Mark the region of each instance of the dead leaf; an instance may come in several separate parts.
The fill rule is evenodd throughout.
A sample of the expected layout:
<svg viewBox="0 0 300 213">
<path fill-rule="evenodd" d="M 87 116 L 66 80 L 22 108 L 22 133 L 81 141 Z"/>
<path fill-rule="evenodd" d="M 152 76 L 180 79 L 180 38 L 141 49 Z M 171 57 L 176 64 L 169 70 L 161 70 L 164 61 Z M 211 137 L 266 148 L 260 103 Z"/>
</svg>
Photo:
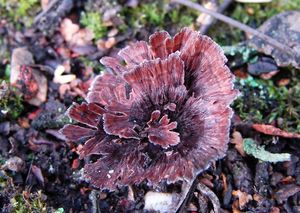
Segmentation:
<svg viewBox="0 0 300 213">
<path fill-rule="evenodd" d="M 279 181 L 280 183 L 285 185 L 290 184 L 295 182 L 295 180 L 292 176 L 288 176 L 283 178 Z"/>
<path fill-rule="evenodd" d="M 74 46 L 82 46 L 91 45 L 94 37 L 94 35 L 92 31 L 86 28 L 78 30 L 76 33 L 74 33 L 69 43 Z"/>
<path fill-rule="evenodd" d="M 271 207 L 270 213 L 280 213 L 280 209 L 277 207 Z"/>
<path fill-rule="evenodd" d="M 284 186 L 279 190 L 275 193 L 275 197 L 278 202 L 281 203 L 284 201 L 288 200 L 287 199 L 300 191 L 300 186 L 294 185 L 296 184 L 292 184 L 290 185 Z"/>
<path fill-rule="evenodd" d="M 255 47 L 258 51 L 262 52 L 267 55 L 271 55 L 275 60 L 278 66 L 286 66 L 291 65 L 296 68 L 300 69 L 300 11 L 286 11 L 288 12 L 281 13 L 271 18 L 258 28 L 259 31 L 286 45 L 292 49 L 293 49 L 294 53 L 287 53 L 275 48 L 270 44 L 255 36 L 249 41 L 251 45 Z"/>
<path fill-rule="evenodd" d="M 19 118 L 18 121 L 19 125 L 23 128 L 27 129 L 30 128 L 29 119 L 25 117 L 21 117 L 23 118 Z"/>
<path fill-rule="evenodd" d="M 80 96 L 84 98 L 86 97 L 86 92 L 87 94 L 88 89 L 86 89 L 86 85 L 90 85 L 91 84 L 90 81 L 83 82 L 79 79 L 76 79 L 67 84 L 61 84 L 59 88 L 59 93 L 61 98 L 63 99 L 66 93 L 67 94 L 73 96 L 73 97 Z"/>
<path fill-rule="evenodd" d="M 41 113 L 42 109 L 40 108 L 38 108 L 38 109 L 34 111 L 29 113 L 27 117 L 29 118 L 27 119 L 33 120 L 34 119 Z"/>
<path fill-rule="evenodd" d="M 264 73 L 260 75 L 260 78 L 267 80 L 270 79 L 278 73 L 280 71 L 272 71 L 268 73 Z"/>
<path fill-rule="evenodd" d="M 248 63 L 248 72 L 253 75 L 259 75 L 268 73 L 276 71 L 278 71 L 278 68 L 275 61 L 270 57 L 262 56 L 258 58 L 258 60 L 252 63 Z"/>
<path fill-rule="evenodd" d="M 94 37 L 94 35 L 92 31 L 86 28 L 82 28 L 81 30 L 78 24 L 74 24 L 70 19 L 66 18 L 62 21 L 60 28 L 60 31 L 65 41 L 71 46 L 73 51 L 76 50 L 84 48 L 88 48 L 92 45 L 92 41 Z M 64 54 L 68 52 L 63 52 L 66 50 L 61 49 L 61 54 Z"/>
<path fill-rule="evenodd" d="M 34 75 L 33 74 L 33 69 L 26 65 L 21 65 L 20 70 L 18 71 L 20 71 L 16 85 L 22 93 L 24 97 L 25 100 L 28 101 L 36 96 L 38 92 L 39 88 L 38 83 Z"/>
<path fill-rule="evenodd" d="M 223 192 L 226 192 L 228 188 L 227 180 L 225 174 L 223 173 L 221 173 L 221 177 L 223 185 Z"/>
<path fill-rule="evenodd" d="M 254 194 L 253 196 L 253 200 L 257 201 L 255 202 L 260 202 L 264 199 L 261 195 L 257 194 Z"/>
<path fill-rule="evenodd" d="M 290 79 L 288 78 L 285 78 L 278 80 L 277 83 L 278 86 L 286 86 L 290 83 Z"/>
<path fill-rule="evenodd" d="M 22 171 L 24 169 L 25 163 L 20 157 L 15 156 L 10 158 L 9 158 L 1 168 L 4 169 L 6 169 L 16 172 Z"/>
<path fill-rule="evenodd" d="M 278 128 L 275 127 L 271 125 L 261 124 L 254 124 L 253 123 L 252 128 L 261 133 L 274 136 L 278 136 L 288 138 L 300 138 L 300 134 L 287 132 Z"/>
<path fill-rule="evenodd" d="M 241 213 L 241 211 L 239 209 L 239 201 L 237 200 L 235 200 L 232 205 L 232 213 Z"/>
<path fill-rule="evenodd" d="M 32 172 L 41 184 L 44 185 L 44 178 L 42 174 L 42 172 L 40 168 L 34 165 L 32 165 L 31 170 Z"/>
<path fill-rule="evenodd" d="M 47 78 L 40 72 L 34 69 L 33 70 L 33 74 L 35 78 L 38 83 L 39 88 L 38 92 L 35 97 L 29 100 L 28 103 L 35 106 L 39 106 L 46 101 L 47 95 L 48 86 L 47 83 Z"/>
<path fill-rule="evenodd" d="M 44 102 L 46 101 L 48 85 L 47 84 L 47 78 L 39 71 L 35 69 L 30 67 L 30 65 L 34 65 L 33 55 L 24 47 L 21 48 L 17 48 L 13 50 L 11 64 L 11 70 L 10 79 L 11 85 L 16 86 L 19 88 L 25 86 L 25 100 L 32 105 L 36 106 L 40 106 Z"/>
<path fill-rule="evenodd" d="M 104 51 L 111 48 L 116 45 L 117 41 L 116 41 L 115 37 L 111 37 L 107 39 L 100 39 L 96 42 L 98 50 L 103 51 Z"/>
<path fill-rule="evenodd" d="M 235 144 L 235 148 L 239 153 L 240 154 L 244 157 L 246 156 L 246 154 L 243 147 L 243 138 L 240 132 L 236 131 L 235 130 L 232 134 L 232 139 L 229 141 L 233 144 Z"/>
<path fill-rule="evenodd" d="M 252 196 L 249 194 L 245 192 L 239 191 L 241 190 L 238 190 L 234 191 L 236 190 L 232 191 L 232 195 L 238 197 L 239 203 L 239 209 L 241 209 L 241 210 L 245 208 L 246 204 L 250 201 L 253 200 Z"/>
<path fill-rule="evenodd" d="M 61 23 L 60 27 L 60 31 L 62 35 L 65 40 L 65 41 L 70 42 L 72 39 L 75 33 L 79 31 L 79 25 L 73 23 L 69 18 L 65 18 Z"/>
<path fill-rule="evenodd" d="M 34 64 L 33 55 L 24 47 L 20 47 L 22 48 L 17 48 L 13 50 L 11 60 L 11 68 L 10 79 L 10 83 L 13 85 L 17 83 L 18 78 L 20 74 L 20 69 L 21 65 L 29 65 Z"/>
<path fill-rule="evenodd" d="M 71 168 L 74 170 L 78 169 L 79 165 L 79 159 L 77 158 L 73 160 Z"/>
</svg>

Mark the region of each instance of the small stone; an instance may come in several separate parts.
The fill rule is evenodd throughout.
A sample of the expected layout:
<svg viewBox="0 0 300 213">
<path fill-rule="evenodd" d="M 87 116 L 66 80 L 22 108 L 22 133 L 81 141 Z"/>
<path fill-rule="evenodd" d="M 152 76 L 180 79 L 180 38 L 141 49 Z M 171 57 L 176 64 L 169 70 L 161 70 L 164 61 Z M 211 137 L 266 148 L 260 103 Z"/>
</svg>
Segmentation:
<svg viewBox="0 0 300 213">
<path fill-rule="evenodd" d="M 4 136 L 7 136 L 9 134 L 10 130 L 10 123 L 8 121 L 0 123 L 0 134 Z"/>
<path fill-rule="evenodd" d="M 179 195 L 175 193 L 170 193 L 154 192 L 150 191 L 148 192 L 147 192 L 144 199 L 145 199 L 145 205 L 144 210 L 153 211 L 157 211 L 161 213 L 173 212 L 175 209 L 178 203 L 179 199 Z"/>
<path fill-rule="evenodd" d="M 25 166 L 25 162 L 20 158 L 16 156 L 9 158 L 2 167 L 3 169 L 7 169 L 15 172 L 19 172 L 19 171 L 23 170 L 24 166 Z"/>
</svg>

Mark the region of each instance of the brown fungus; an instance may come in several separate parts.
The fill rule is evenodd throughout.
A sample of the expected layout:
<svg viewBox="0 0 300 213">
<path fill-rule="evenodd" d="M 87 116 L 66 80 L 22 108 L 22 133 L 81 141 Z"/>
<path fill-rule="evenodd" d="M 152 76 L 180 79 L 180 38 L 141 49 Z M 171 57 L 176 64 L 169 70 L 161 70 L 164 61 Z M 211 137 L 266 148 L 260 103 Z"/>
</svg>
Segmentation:
<svg viewBox="0 0 300 213">
<path fill-rule="evenodd" d="M 199 173 L 207 168 L 210 163 L 224 156 L 226 151 L 229 138 L 230 119 L 232 115 L 232 110 L 229 105 L 237 95 L 237 91 L 233 89 L 233 76 L 225 64 L 227 60 L 219 46 L 208 37 L 195 32 L 188 28 L 184 28 L 172 38 L 167 32 L 157 32 L 151 36 L 149 44 L 143 41 L 138 42 L 121 50 L 118 54 L 120 58 L 105 57 L 100 60 L 111 72 L 98 76 L 91 87 L 86 99 L 86 103 L 72 105 L 68 112 L 70 117 L 79 123 L 75 125 L 67 125 L 61 130 L 67 139 L 74 141 L 86 141 L 79 153 L 81 158 L 93 155 L 98 160 L 86 164 L 84 169 L 86 177 L 97 187 L 113 190 L 120 186 L 140 183 L 145 179 L 154 185 L 165 179 L 169 183 L 181 180 L 191 180 Z"/>
</svg>

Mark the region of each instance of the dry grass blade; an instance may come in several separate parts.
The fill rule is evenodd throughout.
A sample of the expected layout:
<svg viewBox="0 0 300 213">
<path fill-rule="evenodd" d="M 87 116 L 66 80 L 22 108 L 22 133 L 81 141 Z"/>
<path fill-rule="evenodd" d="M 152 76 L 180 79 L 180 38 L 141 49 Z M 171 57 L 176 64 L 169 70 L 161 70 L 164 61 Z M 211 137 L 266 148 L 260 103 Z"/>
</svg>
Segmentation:
<svg viewBox="0 0 300 213">
<path fill-rule="evenodd" d="M 281 43 L 274 39 L 264 34 L 259 31 L 254 29 L 231 18 L 219 13 L 205 8 L 199 4 L 192 2 L 188 0 L 171 0 L 171 2 L 173 2 L 178 3 L 197 10 L 201 12 L 206 13 L 221 21 L 222 21 L 230 25 L 238 28 L 246 32 L 256 36 L 262 39 L 266 42 L 270 44 L 278 49 L 291 55 L 291 56 L 295 54 L 298 55 L 295 51 L 286 45 Z"/>
</svg>

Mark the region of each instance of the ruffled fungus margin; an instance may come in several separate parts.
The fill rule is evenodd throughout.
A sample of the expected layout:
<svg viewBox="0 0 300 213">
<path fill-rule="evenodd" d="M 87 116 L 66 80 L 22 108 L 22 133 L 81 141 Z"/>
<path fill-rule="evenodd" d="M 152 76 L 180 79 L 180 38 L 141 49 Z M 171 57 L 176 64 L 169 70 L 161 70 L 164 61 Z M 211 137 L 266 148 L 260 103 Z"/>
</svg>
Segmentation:
<svg viewBox="0 0 300 213">
<path fill-rule="evenodd" d="M 237 91 L 233 89 L 233 76 L 225 64 L 227 60 L 219 46 L 208 37 L 200 34 L 188 28 L 184 28 L 172 38 L 166 31 L 153 33 L 148 44 L 142 40 L 121 50 L 118 54 L 120 58 L 105 57 L 101 59 L 101 63 L 106 66 L 109 72 L 97 77 L 90 89 L 85 103 L 72 105 L 68 111 L 69 116 L 79 123 L 75 125 L 66 125 L 61 131 L 70 141 L 85 141 L 80 153 L 81 159 L 92 155 L 98 160 L 86 164 L 84 168 L 86 177 L 97 187 L 113 190 L 120 186 L 140 183 L 146 179 L 152 184 L 156 184 L 163 180 L 170 183 L 180 180 L 192 180 L 212 162 L 224 156 L 226 151 L 229 138 L 230 119 L 233 113 L 229 105 L 236 97 Z"/>
</svg>

